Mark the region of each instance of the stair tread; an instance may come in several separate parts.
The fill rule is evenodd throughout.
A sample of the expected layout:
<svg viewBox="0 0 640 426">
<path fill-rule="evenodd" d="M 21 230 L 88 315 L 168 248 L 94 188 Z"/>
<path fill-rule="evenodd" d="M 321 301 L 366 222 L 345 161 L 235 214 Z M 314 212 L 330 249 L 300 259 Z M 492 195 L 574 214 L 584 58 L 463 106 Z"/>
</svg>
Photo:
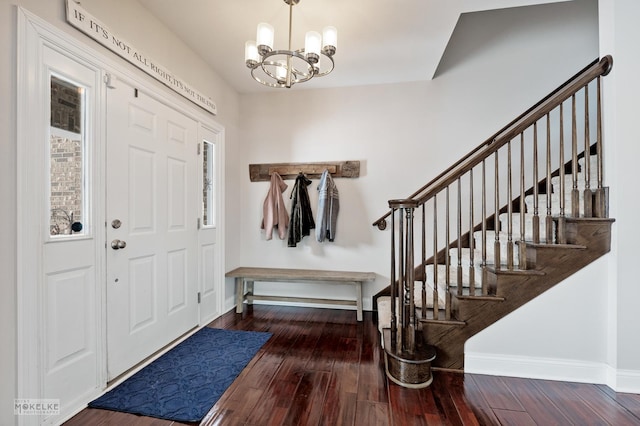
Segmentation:
<svg viewBox="0 0 640 426">
<path fill-rule="evenodd" d="M 539 276 L 546 275 L 545 272 L 533 269 L 508 269 L 504 268 L 496 269 L 493 264 L 492 266 L 487 266 L 488 271 L 497 275 L 535 275 Z"/>
<path fill-rule="evenodd" d="M 422 323 L 441 324 L 447 325 L 462 326 L 467 326 L 466 322 L 453 319 L 449 320 L 443 319 L 420 319 L 418 320 Z"/>
<path fill-rule="evenodd" d="M 454 289 L 451 289 L 452 296 L 453 296 L 461 300 L 478 300 L 489 301 L 502 302 L 506 300 L 504 297 L 488 295 L 468 295 L 462 294 L 464 295 L 458 295 L 455 291 Z"/>
<path fill-rule="evenodd" d="M 590 222 L 595 222 L 612 223 L 616 221 L 614 218 L 608 218 L 586 217 L 578 217 L 566 216 L 563 218 L 567 221 L 576 222 L 584 221 L 587 222 L 592 221 Z"/>
<path fill-rule="evenodd" d="M 491 245 L 492 246 L 495 241 L 495 230 L 487 230 L 487 247 L 489 250 Z M 513 242 L 521 241 L 520 236 L 519 221 L 517 226 L 513 226 L 512 234 L 511 234 Z M 506 225 L 504 230 L 498 232 L 499 240 L 501 244 L 506 244 L 508 241 L 508 234 L 506 231 Z M 539 215 L 540 221 L 540 239 L 543 240 L 545 239 L 544 230 L 544 217 L 547 215 Z M 525 233 L 525 241 L 532 241 L 532 229 L 527 229 Z M 475 231 L 474 234 L 474 238 L 481 238 L 481 231 Z M 555 224 L 554 227 L 555 230 Z"/>
<path fill-rule="evenodd" d="M 584 250 L 588 248 L 587 246 L 575 244 L 555 244 L 540 243 L 526 242 L 527 247 L 544 248 L 556 248 L 569 249 Z"/>
<path fill-rule="evenodd" d="M 419 321 L 424 322 L 444 323 L 448 323 L 454 325 L 466 325 L 465 321 L 461 321 L 454 318 L 446 319 L 445 308 L 439 308 L 437 315 L 438 318 L 434 318 L 434 314 L 433 309 L 428 309 L 426 313 L 428 317 L 422 318 L 422 308 L 416 308 L 416 317 Z"/>
</svg>

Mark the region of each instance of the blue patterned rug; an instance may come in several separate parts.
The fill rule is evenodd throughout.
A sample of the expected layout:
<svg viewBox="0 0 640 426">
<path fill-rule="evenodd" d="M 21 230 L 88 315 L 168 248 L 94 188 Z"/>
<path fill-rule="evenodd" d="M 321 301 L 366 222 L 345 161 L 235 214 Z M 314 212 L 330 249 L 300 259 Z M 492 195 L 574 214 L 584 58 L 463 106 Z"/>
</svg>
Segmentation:
<svg viewBox="0 0 640 426">
<path fill-rule="evenodd" d="M 271 337 L 271 333 L 215 329 L 205 327 L 140 371 L 104 395 L 89 403 L 89 407 L 112 410 L 182 422 L 200 422 L 210 409 L 267 340 Z"/>
</svg>

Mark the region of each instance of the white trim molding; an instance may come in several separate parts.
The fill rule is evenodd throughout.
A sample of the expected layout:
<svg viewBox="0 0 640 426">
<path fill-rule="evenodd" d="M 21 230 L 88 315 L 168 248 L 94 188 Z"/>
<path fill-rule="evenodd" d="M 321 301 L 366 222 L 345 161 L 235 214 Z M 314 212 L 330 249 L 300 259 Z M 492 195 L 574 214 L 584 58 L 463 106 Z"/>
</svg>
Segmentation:
<svg viewBox="0 0 640 426">
<path fill-rule="evenodd" d="M 617 370 L 604 363 L 554 358 L 541 358 L 521 356 L 479 353 L 467 352 L 465 356 L 465 369 L 466 373 L 548 380 L 584 383 L 605 384 L 617 392 L 640 393 L 640 371 L 626 370 Z"/>
<path fill-rule="evenodd" d="M 616 369 L 610 366 L 607 366 L 607 385 L 617 392 L 626 393 L 640 394 L 640 371 L 636 370 L 632 370 Z"/>
</svg>

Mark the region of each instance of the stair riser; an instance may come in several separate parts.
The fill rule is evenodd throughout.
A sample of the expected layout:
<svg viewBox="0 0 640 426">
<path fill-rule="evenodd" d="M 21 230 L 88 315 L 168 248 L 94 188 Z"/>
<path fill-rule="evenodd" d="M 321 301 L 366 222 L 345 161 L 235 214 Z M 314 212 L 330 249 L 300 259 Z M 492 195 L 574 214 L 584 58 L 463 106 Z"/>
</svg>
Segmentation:
<svg viewBox="0 0 640 426">
<path fill-rule="evenodd" d="M 495 233 L 491 233 L 487 235 L 486 250 L 486 260 L 488 264 L 495 264 Z M 504 265 L 508 263 L 509 243 L 506 235 L 500 235 L 500 263 Z M 474 244 L 477 249 L 475 253 L 475 264 L 477 265 L 481 263 L 482 259 L 482 236 L 481 232 L 476 232 L 474 235 Z M 518 264 L 518 254 L 516 251 L 515 236 L 512 236 L 513 239 L 511 243 L 514 252 L 514 256 L 513 260 L 514 264 Z M 468 259 L 463 258 L 463 264 L 469 264 L 464 262 Z M 457 262 L 457 253 L 453 257 Z"/>
<path fill-rule="evenodd" d="M 497 301 L 484 301 L 476 299 L 460 299 L 456 297 L 452 297 L 452 313 L 457 320 L 462 321 L 466 321 L 471 318 L 480 314 L 486 310 L 501 309 L 496 306 L 504 302 Z"/>
<path fill-rule="evenodd" d="M 463 287 L 469 287 L 471 282 L 471 269 L 467 266 L 463 266 L 460 270 L 457 266 L 457 260 L 455 265 L 452 261 L 449 271 L 449 281 L 450 285 L 458 285 L 460 277 Z M 444 290 L 447 281 L 446 266 L 444 265 L 438 265 L 438 284 L 440 291 Z M 480 287 L 482 280 L 482 269 L 476 266 L 473 270 L 473 274 L 475 287 Z M 433 265 L 426 265 L 427 281 L 429 283 L 434 283 L 434 269 Z M 461 270 L 461 274 L 457 273 Z"/>
<path fill-rule="evenodd" d="M 603 238 L 603 236 L 610 235 L 612 222 L 603 223 L 600 221 L 586 222 L 567 219 L 565 224 L 566 230 L 566 234 L 567 243 L 571 244 L 586 245 L 599 251 L 610 251 L 610 238 Z"/>
<path fill-rule="evenodd" d="M 525 214 L 525 241 L 534 241 L 534 216 L 531 214 Z M 520 227 L 521 219 L 520 214 L 517 213 L 512 215 L 512 237 L 514 241 L 520 240 Z M 546 212 L 545 212 L 538 215 L 538 235 L 541 241 L 546 241 Z M 500 217 L 500 224 L 502 232 L 506 232 L 508 229 L 508 214 L 502 214 Z M 556 231 L 554 222 L 552 222 L 552 234 L 555 238 Z"/>
<path fill-rule="evenodd" d="M 581 216 L 585 216 L 587 209 L 592 210 L 595 196 L 595 188 L 590 189 L 589 196 L 589 205 L 585 205 L 585 191 L 583 187 L 578 193 L 578 211 Z M 569 190 L 565 195 L 565 200 L 564 211 L 565 215 L 573 215 L 573 193 Z M 546 195 L 539 195 L 538 210 L 539 217 L 547 215 L 547 202 Z M 557 216 L 561 213 L 559 197 L 553 194 L 551 201 L 551 215 Z M 526 200 L 526 212 L 530 214 L 535 214 L 533 196 L 528 196 Z"/>
</svg>

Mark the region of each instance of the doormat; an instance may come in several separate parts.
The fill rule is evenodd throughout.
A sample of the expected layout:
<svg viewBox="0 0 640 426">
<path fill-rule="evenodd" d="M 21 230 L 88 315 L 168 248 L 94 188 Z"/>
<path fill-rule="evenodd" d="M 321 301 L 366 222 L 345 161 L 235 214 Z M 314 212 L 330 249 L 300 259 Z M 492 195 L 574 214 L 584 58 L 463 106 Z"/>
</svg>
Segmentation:
<svg viewBox="0 0 640 426">
<path fill-rule="evenodd" d="M 246 331 L 214 329 L 205 327 L 116 387 L 88 404 L 89 407 L 111 410 L 181 422 L 200 422 L 211 408 L 263 345 L 271 337 L 271 333 Z"/>
</svg>

